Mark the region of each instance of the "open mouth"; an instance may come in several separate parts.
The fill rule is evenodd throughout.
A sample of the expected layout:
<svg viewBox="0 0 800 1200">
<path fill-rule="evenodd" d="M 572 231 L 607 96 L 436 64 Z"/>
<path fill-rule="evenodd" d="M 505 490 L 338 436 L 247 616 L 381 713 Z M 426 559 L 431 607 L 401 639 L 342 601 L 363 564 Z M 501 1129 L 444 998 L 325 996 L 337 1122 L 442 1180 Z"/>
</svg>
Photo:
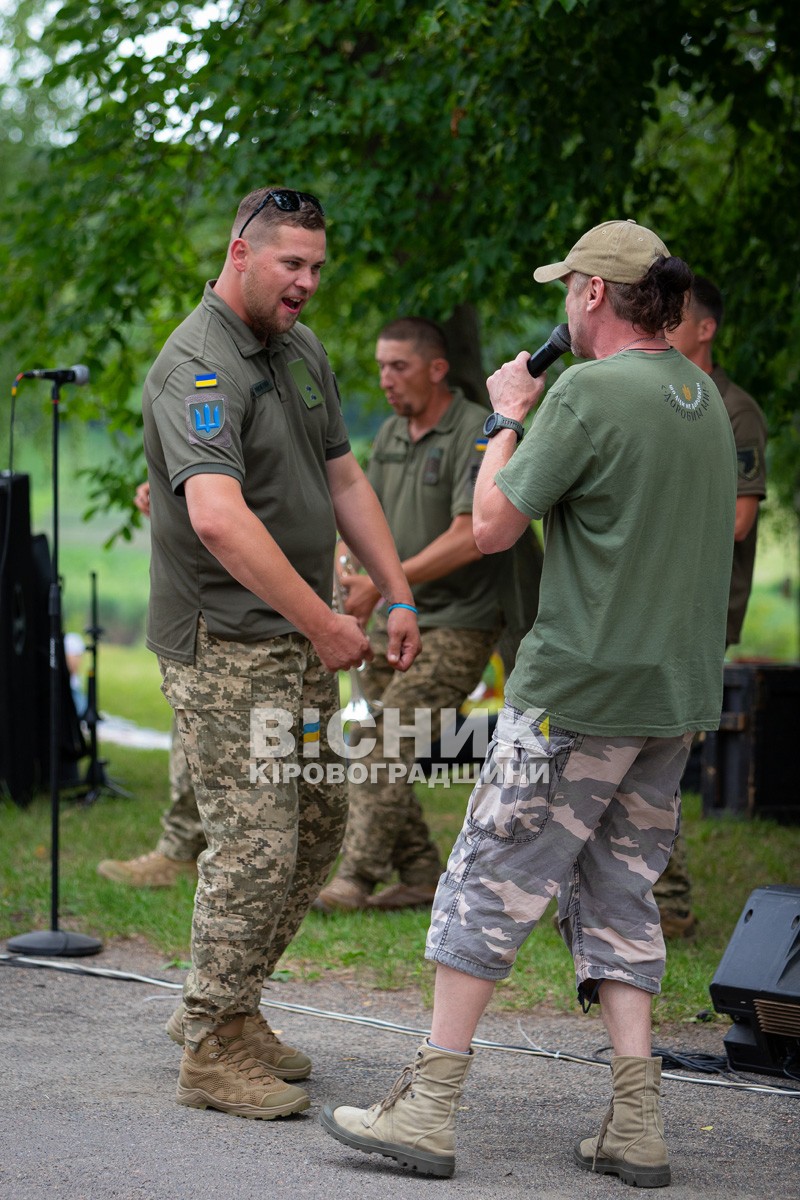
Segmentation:
<svg viewBox="0 0 800 1200">
<path fill-rule="evenodd" d="M 291 312 L 295 314 L 299 313 L 303 304 L 303 300 L 300 298 L 286 296 L 282 298 L 283 305 Z"/>
</svg>

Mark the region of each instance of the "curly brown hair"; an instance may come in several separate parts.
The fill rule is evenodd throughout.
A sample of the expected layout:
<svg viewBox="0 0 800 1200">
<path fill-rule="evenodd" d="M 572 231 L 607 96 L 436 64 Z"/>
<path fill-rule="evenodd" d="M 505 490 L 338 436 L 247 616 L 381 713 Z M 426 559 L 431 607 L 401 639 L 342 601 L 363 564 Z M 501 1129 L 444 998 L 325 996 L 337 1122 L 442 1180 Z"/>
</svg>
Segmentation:
<svg viewBox="0 0 800 1200">
<path fill-rule="evenodd" d="M 616 316 L 627 321 L 645 333 L 654 334 L 663 330 L 671 331 L 680 324 L 687 295 L 694 278 L 692 271 L 684 260 L 674 256 L 658 256 L 642 280 L 632 284 L 606 282 L 606 287 L 612 309 Z"/>
</svg>

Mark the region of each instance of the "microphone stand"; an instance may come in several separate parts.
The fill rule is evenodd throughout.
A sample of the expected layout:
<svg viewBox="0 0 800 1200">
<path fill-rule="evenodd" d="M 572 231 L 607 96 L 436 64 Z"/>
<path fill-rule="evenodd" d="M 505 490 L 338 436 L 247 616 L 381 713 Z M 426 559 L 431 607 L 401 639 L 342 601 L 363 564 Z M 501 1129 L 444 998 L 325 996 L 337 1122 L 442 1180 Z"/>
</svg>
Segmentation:
<svg viewBox="0 0 800 1200">
<path fill-rule="evenodd" d="M 58 446 L 60 410 L 60 381 L 52 380 L 52 542 L 51 573 L 48 597 L 49 637 L 50 703 L 49 753 L 51 820 L 51 927 L 49 931 L 37 931 L 10 938 L 6 944 L 11 953 L 44 956 L 85 956 L 97 953 L 102 949 L 102 942 L 92 937 L 59 929 L 59 827 L 60 805 L 59 790 L 61 711 L 60 697 L 62 680 L 61 669 L 63 650 L 61 591 L 59 571 Z"/>
<path fill-rule="evenodd" d="M 132 798 L 131 794 L 106 775 L 105 768 L 107 760 L 99 758 L 97 728 L 100 718 L 97 702 L 97 668 L 99 640 L 104 631 L 98 624 L 97 589 L 97 575 L 93 570 L 90 574 L 91 582 L 91 625 L 84 630 L 93 640 L 88 648 L 92 659 L 87 678 L 87 706 L 83 719 L 89 731 L 90 760 L 85 779 L 87 789 L 81 800 L 82 805 L 87 806 L 95 802 L 104 792 L 118 797 Z"/>
</svg>

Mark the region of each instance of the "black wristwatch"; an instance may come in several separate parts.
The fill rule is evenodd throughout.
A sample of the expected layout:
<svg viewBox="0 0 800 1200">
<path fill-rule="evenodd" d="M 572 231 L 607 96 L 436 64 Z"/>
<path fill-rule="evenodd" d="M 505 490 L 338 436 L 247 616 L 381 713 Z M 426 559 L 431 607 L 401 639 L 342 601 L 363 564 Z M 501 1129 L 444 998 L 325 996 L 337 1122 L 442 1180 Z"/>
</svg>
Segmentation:
<svg viewBox="0 0 800 1200">
<path fill-rule="evenodd" d="M 492 412 L 486 419 L 483 428 L 483 432 L 485 436 L 489 437 L 493 436 L 503 429 L 510 429 L 514 431 L 519 442 L 524 436 L 524 427 L 521 422 L 496 412 Z"/>
</svg>

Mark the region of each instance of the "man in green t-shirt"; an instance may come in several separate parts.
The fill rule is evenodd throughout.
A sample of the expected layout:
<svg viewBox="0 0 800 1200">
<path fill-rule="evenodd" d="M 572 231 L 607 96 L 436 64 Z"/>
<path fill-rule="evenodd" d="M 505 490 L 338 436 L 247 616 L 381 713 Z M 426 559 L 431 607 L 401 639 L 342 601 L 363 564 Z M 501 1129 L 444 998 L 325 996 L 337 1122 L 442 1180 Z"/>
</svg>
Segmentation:
<svg viewBox="0 0 800 1200">
<path fill-rule="evenodd" d="M 440 858 L 411 785 L 417 754 L 413 737 L 400 738 L 394 753 L 390 728 L 418 728 L 428 757 L 428 735 L 435 740 L 480 680 L 501 628 L 497 559 L 486 559 L 476 547 L 471 527 L 474 484 L 487 442 L 482 432 L 486 411 L 446 382 L 449 365 L 443 331 L 434 322 L 414 317 L 391 321 L 379 334 L 376 351 L 381 385 L 394 412 L 378 430 L 367 473 L 380 501 L 414 595 L 423 642 L 422 651 L 408 672 L 401 676 L 391 670 L 382 651 L 385 640 L 385 612 L 379 589 L 367 574 L 346 573 L 340 578 L 347 595 L 346 609 L 365 625 L 375 613 L 372 640 L 376 655 L 363 675 L 363 689 L 375 712 L 372 750 L 360 760 L 365 781 L 350 784 L 347 830 L 337 874 L 321 892 L 313 907 L 326 912 L 371 907 L 387 910 L 431 905 L 441 870 Z M 377 884 L 387 882 L 395 870 L 400 879 L 372 895 Z"/>
<path fill-rule="evenodd" d="M 545 548 L 538 615 L 521 645 L 490 750 L 434 901 L 425 957 L 438 963 L 431 1034 L 385 1101 L 368 1109 L 326 1108 L 321 1119 L 327 1131 L 350 1147 L 381 1153 L 426 1173 L 450 1175 L 454 1167 L 454 1113 L 472 1055 L 471 1040 L 496 982 L 509 974 L 520 946 L 557 893 L 561 932 L 573 955 L 579 996 L 585 1008 L 598 1000 L 612 1047 L 613 1104 L 598 1136 L 576 1142 L 573 1160 L 583 1169 L 613 1174 L 632 1186 L 664 1186 L 671 1178 L 659 1107 L 661 1060 L 651 1056 L 651 1002 L 664 974 L 665 948 L 651 886 L 665 868 L 679 823 L 679 783 L 694 731 L 718 726 L 735 502 L 735 451 L 730 425 L 715 384 L 667 343 L 665 333 L 678 324 L 692 272 L 653 232 L 630 221 L 610 221 L 585 233 L 563 260 L 535 271 L 537 282 L 563 280 L 573 353 L 589 360 L 562 373 L 525 436 L 522 422 L 543 395 L 544 380 L 530 378 L 525 351 L 489 379 L 491 436 L 476 487 L 473 526 L 478 547 L 491 554 L 513 545 L 534 517 L 545 517 Z"/>
<path fill-rule="evenodd" d="M 207 284 L 201 303 L 170 336 L 147 376 L 143 398 L 144 441 L 150 487 L 151 583 L 147 643 L 158 655 L 165 695 L 172 705 L 208 847 L 200 854 L 192 931 L 192 963 L 180 1005 L 167 1024 L 167 1033 L 183 1046 L 177 1102 L 265 1120 L 304 1110 L 310 1099 L 294 1082 L 311 1073 L 308 1056 L 279 1040 L 259 1013 L 262 988 L 331 869 L 340 844 L 346 816 L 346 791 L 329 767 L 343 771 L 328 740 L 319 736 L 339 708 L 335 673 L 371 657 L 369 642 L 356 619 L 330 610 L 336 529 L 340 529 L 367 565 L 388 603 L 388 661 L 403 672 L 420 649 L 411 593 L 377 499 L 350 450 L 336 385 L 322 345 L 297 318 L 316 291 L 325 259 L 325 219 L 316 197 L 285 188 L 260 188 L 240 203 L 220 278 Z M 301 773 L 298 758 L 312 742 L 317 774 Z"/>
</svg>

